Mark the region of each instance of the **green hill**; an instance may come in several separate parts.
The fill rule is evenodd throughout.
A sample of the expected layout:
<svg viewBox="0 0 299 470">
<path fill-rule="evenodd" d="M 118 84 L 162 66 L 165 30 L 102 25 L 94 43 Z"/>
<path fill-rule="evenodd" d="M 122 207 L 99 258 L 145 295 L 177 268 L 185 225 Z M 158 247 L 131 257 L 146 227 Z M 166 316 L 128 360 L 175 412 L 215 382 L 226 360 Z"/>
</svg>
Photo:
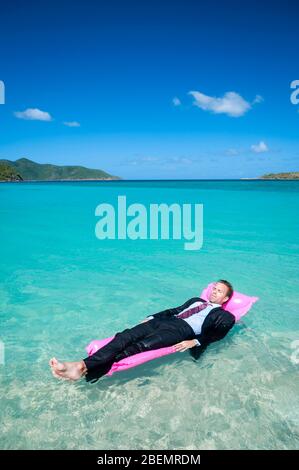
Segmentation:
<svg viewBox="0 0 299 470">
<path fill-rule="evenodd" d="M 299 179 L 299 172 L 290 172 L 286 173 L 276 173 L 278 174 L 272 173 L 261 176 L 263 177 L 260 178 L 265 179 Z"/>
<path fill-rule="evenodd" d="M 11 166 L 5 163 L 2 163 L 0 160 L 0 181 L 22 181 L 22 178 L 15 169 Z"/>
<path fill-rule="evenodd" d="M 49 164 L 40 164 L 32 161 L 26 158 L 22 158 L 15 161 L 4 160 L 0 160 L 0 164 L 2 163 L 11 168 L 12 171 L 21 176 L 21 179 L 26 180 L 36 180 L 40 181 L 55 180 L 87 180 L 91 179 L 102 180 L 117 180 L 121 178 L 111 175 L 101 170 L 86 168 L 82 166 L 61 166 Z M 2 180 L 0 173 L 0 180 Z"/>
</svg>

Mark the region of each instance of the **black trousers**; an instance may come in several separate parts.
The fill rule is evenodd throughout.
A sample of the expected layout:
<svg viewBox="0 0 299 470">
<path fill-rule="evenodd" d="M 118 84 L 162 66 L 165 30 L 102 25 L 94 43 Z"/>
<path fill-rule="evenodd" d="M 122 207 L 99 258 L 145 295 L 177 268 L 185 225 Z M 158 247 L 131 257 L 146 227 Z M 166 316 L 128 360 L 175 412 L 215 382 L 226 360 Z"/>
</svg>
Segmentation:
<svg viewBox="0 0 299 470">
<path fill-rule="evenodd" d="M 142 352 L 157 349 L 173 345 L 181 341 L 195 338 L 194 331 L 186 321 L 176 317 L 172 317 L 164 320 L 157 319 L 153 319 L 130 328 L 116 334 L 113 340 L 94 354 L 84 360 L 87 369 L 87 373 L 85 377 L 87 381 L 96 380 L 109 371 L 113 363 L 119 361 L 124 358 Z"/>
</svg>

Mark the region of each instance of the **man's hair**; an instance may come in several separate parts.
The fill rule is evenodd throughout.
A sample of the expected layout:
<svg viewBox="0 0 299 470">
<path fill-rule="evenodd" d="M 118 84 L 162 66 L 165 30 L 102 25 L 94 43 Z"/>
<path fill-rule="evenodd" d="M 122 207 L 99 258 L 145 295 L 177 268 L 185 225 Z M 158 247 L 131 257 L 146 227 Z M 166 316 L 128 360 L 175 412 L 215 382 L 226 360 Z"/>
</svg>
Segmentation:
<svg viewBox="0 0 299 470">
<path fill-rule="evenodd" d="M 233 287 L 232 285 L 229 281 L 225 280 L 221 280 L 223 279 L 219 280 L 216 282 L 224 284 L 228 289 L 228 291 L 227 295 L 229 298 L 228 300 L 232 297 L 233 293 Z"/>
</svg>

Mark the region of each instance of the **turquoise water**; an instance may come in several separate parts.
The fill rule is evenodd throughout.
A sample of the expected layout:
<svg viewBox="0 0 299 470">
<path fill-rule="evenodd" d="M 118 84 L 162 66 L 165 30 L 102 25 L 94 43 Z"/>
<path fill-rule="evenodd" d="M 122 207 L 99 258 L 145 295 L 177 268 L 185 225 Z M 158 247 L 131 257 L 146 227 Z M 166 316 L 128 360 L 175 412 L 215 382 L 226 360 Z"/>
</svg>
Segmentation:
<svg viewBox="0 0 299 470">
<path fill-rule="evenodd" d="M 294 449 L 299 447 L 299 409 L 298 354 L 292 362 L 293 342 L 299 340 L 298 229 L 299 183 L 294 181 L 188 181 L 184 182 L 110 182 L 0 184 L 0 338 L 5 348 L 5 364 L 0 366 L 0 448 L 7 449 Z M 225 278 L 231 281 L 237 290 L 260 297 L 259 301 L 223 341 L 212 344 L 198 362 L 193 361 L 188 352 L 161 358 L 125 372 L 101 379 L 97 384 L 57 382 L 51 375 L 47 363 L 54 354 L 61 359 L 78 360 L 85 356 L 84 347 L 91 339 L 105 337 L 137 323 L 150 313 L 181 304 L 187 299 L 198 294 L 207 283 L 218 278 Z M 95 236 L 95 207 L 102 202 L 116 204 L 117 195 L 126 195 L 129 203 L 200 203 L 204 205 L 204 244 L 200 251 L 185 251 L 181 240 L 98 240 Z"/>
</svg>

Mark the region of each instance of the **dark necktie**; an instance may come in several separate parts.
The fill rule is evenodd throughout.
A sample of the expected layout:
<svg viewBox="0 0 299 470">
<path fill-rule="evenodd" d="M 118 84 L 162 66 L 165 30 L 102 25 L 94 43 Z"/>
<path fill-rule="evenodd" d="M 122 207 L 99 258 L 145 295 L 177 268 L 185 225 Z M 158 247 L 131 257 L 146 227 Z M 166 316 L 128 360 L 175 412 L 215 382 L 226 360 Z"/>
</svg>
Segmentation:
<svg viewBox="0 0 299 470">
<path fill-rule="evenodd" d="M 177 315 L 178 318 L 185 319 L 202 310 L 206 308 L 209 304 L 209 302 L 205 302 L 201 304 L 186 311 L 182 313 Z"/>
</svg>

